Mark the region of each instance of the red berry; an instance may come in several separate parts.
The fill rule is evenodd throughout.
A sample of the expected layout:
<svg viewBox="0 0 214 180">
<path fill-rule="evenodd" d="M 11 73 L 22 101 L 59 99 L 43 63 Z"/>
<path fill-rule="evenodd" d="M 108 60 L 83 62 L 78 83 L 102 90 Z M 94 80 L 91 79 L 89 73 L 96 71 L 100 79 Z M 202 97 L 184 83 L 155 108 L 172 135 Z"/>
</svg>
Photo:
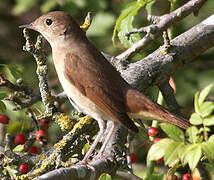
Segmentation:
<svg viewBox="0 0 214 180">
<path fill-rule="evenodd" d="M 8 116 L 4 114 L 0 114 L 0 123 L 4 124 L 8 124 L 9 120 L 9 117 Z"/>
<path fill-rule="evenodd" d="M 155 143 L 161 140 L 161 138 L 156 138 L 151 142 Z"/>
<path fill-rule="evenodd" d="M 133 165 L 135 163 L 137 159 L 136 154 L 132 153 L 130 153 L 131 161 Z"/>
<path fill-rule="evenodd" d="M 29 168 L 28 164 L 24 163 L 22 163 L 19 167 L 19 171 L 22 173 L 26 174 L 29 170 Z"/>
<path fill-rule="evenodd" d="M 161 163 L 164 159 L 163 157 L 161 158 L 156 160 L 157 163 Z"/>
<path fill-rule="evenodd" d="M 29 152 L 33 154 L 39 154 L 38 148 L 36 146 L 32 146 L 30 150 L 29 148 Z"/>
<path fill-rule="evenodd" d="M 37 131 L 35 135 L 36 139 L 39 141 L 45 142 L 47 139 L 47 137 L 46 132 L 40 129 L 40 130 Z"/>
<path fill-rule="evenodd" d="M 41 119 L 39 123 L 40 126 L 42 126 L 47 129 L 49 128 L 50 118 L 46 118 L 48 119 Z"/>
<path fill-rule="evenodd" d="M 15 137 L 15 143 L 16 145 L 20 144 L 24 144 L 26 142 L 26 138 L 24 134 L 17 134 Z"/>
<path fill-rule="evenodd" d="M 191 175 L 187 173 L 188 174 L 184 174 L 182 178 L 182 180 L 191 180 Z"/>
<path fill-rule="evenodd" d="M 167 180 L 172 180 L 172 175 L 170 174 L 167 178 Z M 174 180 L 178 180 L 178 178 L 175 174 L 174 176 Z"/>
<path fill-rule="evenodd" d="M 155 137 L 158 133 L 158 129 L 154 127 L 150 127 L 149 129 L 148 127 L 148 135 L 152 137 Z"/>
</svg>

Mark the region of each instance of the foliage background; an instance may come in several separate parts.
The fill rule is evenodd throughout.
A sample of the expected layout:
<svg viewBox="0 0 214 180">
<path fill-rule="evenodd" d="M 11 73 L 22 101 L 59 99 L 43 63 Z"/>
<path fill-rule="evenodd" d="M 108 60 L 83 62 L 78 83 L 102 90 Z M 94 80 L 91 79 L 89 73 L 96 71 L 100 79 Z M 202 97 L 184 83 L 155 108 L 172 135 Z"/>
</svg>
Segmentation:
<svg viewBox="0 0 214 180">
<path fill-rule="evenodd" d="M 29 0 L 0 0 L 0 64 L 7 64 L 11 66 L 16 65 L 15 68 L 19 70 L 20 74 L 18 76 L 22 77 L 25 82 L 33 86 L 36 92 L 38 89 L 38 81 L 35 73 L 36 65 L 33 57 L 21 50 L 25 41 L 22 34 L 22 30 L 18 28 L 19 25 L 29 23 L 42 14 L 54 10 L 63 10 L 68 12 L 76 19 L 79 24 L 82 24 L 87 13 L 90 10 L 93 14 L 93 19 L 92 24 L 87 33 L 90 40 L 93 41 L 96 46 L 100 50 L 111 55 L 116 55 L 123 51 L 124 48 L 117 39 L 116 46 L 113 46 L 111 39 L 115 23 L 122 9 L 131 1 L 127 0 Z M 183 108 L 186 115 L 189 115 L 193 109 L 193 101 L 195 92 L 212 82 L 213 82 L 214 72 L 214 59 L 213 61 L 214 47 L 200 56 L 191 64 L 186 65 L 183 69 L 176 72 L 173 77 L 177 86 L 176 96 L 179 103 Z M 11 103 L 7 103 L 7 108 L 6 112 L 11 119 L 11 123 L 3 130 L 14 134 L 22 132 L 26 132 L 33 127 L 26 114 L 26 110 L 19 111 L 17 112 L 11 111 L 12 107 Z M 176 34 L 180 34 L 203 20 L 213 13 L 214 1 L 210 0 L 202 7 L 197 18 L 192 14 L 180 22 L 176 26 Z M 47 43 L 46 48 L 48 58 L 49 70 L 49 84 L 53 89 L 55 94 L 62 91 L 60 86 L 52 63 L 50 46 Z M 157 0 L 152 10 L 154 15 L 162 15 L 165 13 L 169 12 L 169 0 Z M 141 9 L 135 19 L 134 26 L 136 28 L 147 25 L 145 9 Z M 51 142 L 56 141 L 62 134 L 57 125 L 54 122 L 49 131 L 49 138 Z M 135 151 L 139 157 L 137 162 L 141 162 L 145 160 L 145 149 L 142 153 L 142 143 L 134 142 L 135 146 L 132 146 L 131 151 Z M 142 54 L 146 55 L 162 44 L 162 39 L 157 40 Z M 157 89 L 153 86 L 146 93 L 155 99 L 157 95 Z M 6 73 L 8 78 L 14 82 L 16 80 L 0 65 L 0 71 Z M 69 112 L 72 108 L 68 104 L 62 107 L 62 111 Z M 34 106 L 42 110 L 40 102 Z M 180 5 L 188 1 L 181 1 Z M 213 100 L 214 97 L 208 97 Z M 33 31 L 32 34 L 37 35 Z"/>
</svg>

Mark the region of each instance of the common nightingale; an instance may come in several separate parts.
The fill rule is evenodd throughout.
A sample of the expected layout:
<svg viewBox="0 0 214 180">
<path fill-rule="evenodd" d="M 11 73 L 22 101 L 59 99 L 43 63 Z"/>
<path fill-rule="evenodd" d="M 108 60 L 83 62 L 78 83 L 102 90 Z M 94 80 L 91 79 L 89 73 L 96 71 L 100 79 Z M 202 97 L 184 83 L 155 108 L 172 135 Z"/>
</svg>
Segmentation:
<svg viewBox="0 0 214 180">
<path fill-rule="evenodd" d="M 141 118 L 147 120 L 156 120 L 170 123 L 185 129 L 189 127 L 190 125 L 185 119 L 167 110 L 150 99 L 132 87 L 122 78 L 120 74 L 105 58 L 100 52 L 87 38 L 85 33 L 71 16 L 71 15 L 61 11 L 53 11 L 38 18 L 32 23 L 20 26 L 20 28 L 27 28 L 35 30 L 42 34 L 51 45 L 54 63 L 60 82 L 72 105 L 79 111 L 89 115 L 98 121 L 100 130 L 89 150 L 81 162 L 87 162 L 87 160 L 93 151 L 97 144 L 104 134 L 106 127 L 106 121 L 113 121 L 113 125 L 111 130 L 107 136 L 100 150 L 98 156 L 102 156 L 109 141 L 112 135 L 120 124 L 135 133 L 138 133 L 138 128 L 130 118 Z"/>
</svg>

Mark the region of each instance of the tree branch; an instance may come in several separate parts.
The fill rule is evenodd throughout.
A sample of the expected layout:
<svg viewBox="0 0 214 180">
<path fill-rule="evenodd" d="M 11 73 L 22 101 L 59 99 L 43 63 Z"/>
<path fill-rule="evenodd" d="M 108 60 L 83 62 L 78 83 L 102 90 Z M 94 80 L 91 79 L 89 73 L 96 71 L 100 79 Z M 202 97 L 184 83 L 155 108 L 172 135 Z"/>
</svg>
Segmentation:
<svg viewBox="0 0 214 180">
<path fill-rule="evenodd" d="M 158 85 L 162 83 L 168 79 L 169 75 L 173 73 L 186 64 L 191 62 L 195 58 L 210 48 L 214 46 L 214 14 L 199 24 L 195 26 L 189 30 L 178 36 L 171 41 L 171 46 L 167 54 L 165 56 L 162 52 L 163 47 L 161 47 L 149 55 L 138 62 L 129 64 L 126 69 L 121 69 L 121 74 L 126 81 L 134 87 L 142 91 L 153 85 Z"/>
<path fill-rule="evenodd" d="M 172 88 L 169 83 L 169 81 L 167 81 L 163 82 L 163 83 L 159 85 L 159 88 L 169 109 L 174 112 L 178 114 L 180 113 L 180 107 L 177 102 L 175 97 L 174 92 Z"/>
<path fill-rule="evenodd" d="M 132 56 L 141 50 L 154 40 L 161 36 L 162 33 L 174 23 L 175 23 L 182 19 L 193 12 L 197 11 L 206 1 L 207 0 L 191 0 L 185 4 L 181 7 L 170 13 L 166 15 L 161 16 L 159 19 L 160 19 L 158 23 L 145 27 L 143 27 L 136 31 L 130 32 L 126 35 L 129 35 L 133 33 L 142 32 L 146 32 L 147 34 L 139 41 L 135 43 L 128 49 L 116 57 L 118 59 L 125 60 L 130 57 Z"/>
<path fill-rule="evenodd" d="M 121 126 L 119 126 L 118 131 L 113 135 L 112 139 L 108 145 L 103 158 L 102 159 L 94 160 L 87 165 L 73 165 L 70 167 L 66 168 L 62 168 L 51 171 L 45 174 L 35 178 L 35 180 L 69 180 L 71 177 L 76 180 L 80 180 L 97 179 L 103 173 L 107 173 L 113 175 L 115 174 L 117 169 L 120 167 L 125 168 L 127 169 L 126 158 L 122 156 L 122 154 L 124 147 L 125 141 L 126 143 L 127 130 L 125 129 Z M 108 128 L 113 124 L 110 120 L 107 125 L 107 129 Z"/>
</svg>

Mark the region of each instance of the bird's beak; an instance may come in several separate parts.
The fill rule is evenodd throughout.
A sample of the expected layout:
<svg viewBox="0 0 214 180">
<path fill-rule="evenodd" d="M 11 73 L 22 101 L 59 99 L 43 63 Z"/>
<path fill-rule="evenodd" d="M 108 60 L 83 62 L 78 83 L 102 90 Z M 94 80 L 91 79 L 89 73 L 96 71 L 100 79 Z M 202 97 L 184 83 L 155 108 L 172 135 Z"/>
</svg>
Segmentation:
<svg viewBox="0 0 214 180">
<path fill-rule="evenodd" d="M 34 27 L 32 23 L 28 24 L 22 25 L 20 25 L 19 28 L 25 28 L 30 29 L 34 29 Z"/>
</svg>

